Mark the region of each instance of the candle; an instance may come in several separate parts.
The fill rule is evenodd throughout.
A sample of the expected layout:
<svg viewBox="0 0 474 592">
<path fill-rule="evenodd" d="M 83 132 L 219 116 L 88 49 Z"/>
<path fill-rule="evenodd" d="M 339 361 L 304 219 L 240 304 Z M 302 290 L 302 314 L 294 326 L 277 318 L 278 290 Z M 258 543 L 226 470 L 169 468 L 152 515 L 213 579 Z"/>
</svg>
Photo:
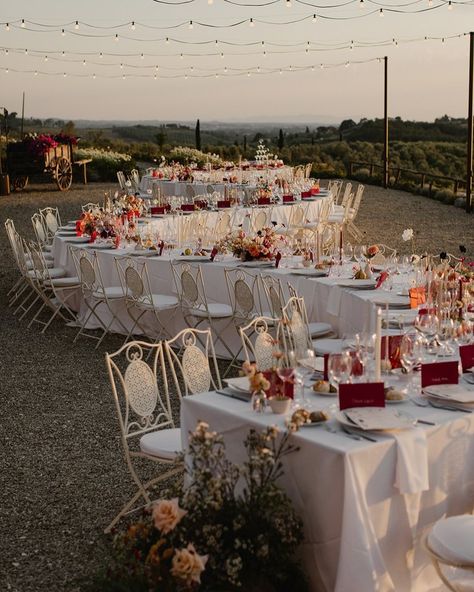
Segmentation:
<svg viewBox="0 0 474 592">
<path fill-rule="evenodd" d="M 375 346 L 375 382 L 381 382 L 381 343 L 382 321 L 382 310 L 379 308 L 377 308 L 376 315 L 376 323 Z"/>
<path fill-rule="evenodd" d="M 340 262 L 342 262 L 343 241 L 343 228 L 341 225 L 340 229 L 339 244 L 339 254 Z"/>
<path fill-rule="evenodd" d="M 316 263 L 319 264 L 320 262 L 320 234 L 319 229 L 316 234 Z"/>
</svg>

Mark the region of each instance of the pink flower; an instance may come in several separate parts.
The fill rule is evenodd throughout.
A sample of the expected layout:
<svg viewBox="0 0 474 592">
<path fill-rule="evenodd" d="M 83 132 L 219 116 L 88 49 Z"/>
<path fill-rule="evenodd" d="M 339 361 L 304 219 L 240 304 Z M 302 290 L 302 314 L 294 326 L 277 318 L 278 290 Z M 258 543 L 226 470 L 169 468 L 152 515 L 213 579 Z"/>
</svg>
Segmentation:
<svg viewBox="0 0 474 592">
<path fill-rule="evenodd" d="M 178 500 L 179 499 L 175 498 L 170 500 L 160 500 L 154 505 L 152 515 L 155 527 L 164 534 L 171 532 L 181 520 L 187 512 L 179 507 Z"/>
<path fill-rule="evenodd" d="M 185 582 L 187 586 L 189 586 L 194 583 L 200 583 L 200 577 L 205 568 L 209 556 L 200 556 L 196 551 L 193 544 L 190 543 L 185 549 L 177 549 L 173 557 L 172 562 L 171 574 L 175 577 Z"/>
</svg>

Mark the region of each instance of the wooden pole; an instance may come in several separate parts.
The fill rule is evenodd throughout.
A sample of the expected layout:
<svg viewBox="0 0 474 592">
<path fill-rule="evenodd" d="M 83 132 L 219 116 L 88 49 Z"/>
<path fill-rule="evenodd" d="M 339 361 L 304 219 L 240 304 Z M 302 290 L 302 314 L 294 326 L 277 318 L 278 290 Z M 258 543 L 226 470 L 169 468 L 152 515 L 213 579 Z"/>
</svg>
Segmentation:
<svg viewBox="0 0 474 592">
<path fill-rule="evenodd" d="M 22 101 L 22 108 L 21 127 L 21 139 L 23 139 L 24 129 L 24 122 L 25 104 L 25 93 L 23 90 Z"/>
<path fill-rule="evenodd" d="M 468 135 L 467 158 L 466 192 L 466 212 L 471 214 L 472 208 L 472 196 L 473 174 L 473 144 L 474 140 L 473 117 L 473 97 L 474 75 L 474 32 L 470 32 L 470 47 L 469 70 L 468 112 Z"/>
<path fill-rule="evenodd" d="M 383 167 L 383 187 L 388 189 L 389 179 L 389 146 L 388 142 L 389 138 L 388 115 L 388 58 L 386 55 L 384 58 L 384 138 Z"/>
</svg>

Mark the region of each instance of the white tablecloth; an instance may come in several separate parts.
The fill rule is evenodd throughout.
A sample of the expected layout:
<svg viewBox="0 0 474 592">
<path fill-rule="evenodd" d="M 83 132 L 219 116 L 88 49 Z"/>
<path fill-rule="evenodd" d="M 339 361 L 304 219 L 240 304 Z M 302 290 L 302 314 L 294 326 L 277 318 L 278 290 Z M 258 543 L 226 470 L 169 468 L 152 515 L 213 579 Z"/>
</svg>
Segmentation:
<svg viewBox="0 0 474 592">
<path fill-rule="evenodd" d="M 300 450 L 284 459 L 285 475 L 281 484 L 289 495 L 304 522 L 305 542 L 302 548 L 302 558 L 313 592 L 423 592 L 440 588 L 440 582 L 420 542 L 421 537 L 434 522 L 444 516 L 472 511 L 474 504 L 474 415 L 416 407 L 410 403 L 402 403 L 398 408 L 436 423 L 435 427 L 421 426 L 427 433 L 430 489 L 420 494 L 419 511 L 415 517 L 415 529 L 410 529 L 407 510 L 412 499 L 399 493 L 395 486 L 396 444 L 392 436 L 378 436 L 379 442 L 354 441 L 339 433 L 329 433 L 323 427 L 302 429 L 294 437 Z M 230 459 L 240 462 L 244 457 L 243 441 L 250 427 L 261 428 L 266 425 L 283 425 L 282 417 L 270 414 L 254 414 L 248 404 L 213 393 L 187 397 L 182 403 L 181 422 L 184 446 L 189 431 L 194 429 L 198 420 L 204 420 L 215 430 L 223 434 Z M 311 395 L 320 409 L 328 404 L 328 399 Z"/>
<path fill-rule="evenodd" d="M 212 186 L 213 190 L 223 194 L 226 186 L 232 189 L 241 189 L 249 186 L 248 185 L 234 184 L 226 184 L 222 182 L 218 183 L 186 182 L 163 180 L 156 177 L 148 176 L 143 176 L 140 185 L 140 189 L 144 192 L 152 189 L 153 185 L 157 185 L 160 189 L 162 194 L 166 197 L 178 196 L 176 197 L 186 196 L 186 186 L 191 185 L 194 190 L 196 196 L 208 194 L 208 185 Z"/>
</svg>

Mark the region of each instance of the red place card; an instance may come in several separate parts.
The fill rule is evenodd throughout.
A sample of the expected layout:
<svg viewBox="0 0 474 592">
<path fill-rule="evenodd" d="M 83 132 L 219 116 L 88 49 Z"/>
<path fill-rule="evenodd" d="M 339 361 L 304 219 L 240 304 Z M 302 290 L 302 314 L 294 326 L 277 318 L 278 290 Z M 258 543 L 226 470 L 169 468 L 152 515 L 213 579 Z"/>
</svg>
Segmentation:
<svg viewBox="0 0 474 592">
<path fill-rule="evenodd" d="M 226 208 L 230 208 L 230 200 L 218 200 L 217 203 L 217 208 L 219 209 Z"/>
<path fill-rule="evenodd" d="M 459 347 L 460 356 L 461 358 L 462 368 L 463 372 L 467 372 L 470 368 L 474 367 L 474 343 L 469 345 L 464 345 Z"/>
<path fill-rule="evenodd" d="M 258 205 L 270 205 L 270 198 L 268 197 L 260 197 L 262 198 L 258 198 Z"/>
<path fill-rule="evenodd" d="M 458 384 L 459 379 L 458 368 L 458 361 L 448 361 L 446 362 L 440 362 L 436 363 L 422 364 L 421 369 L 421 384 L 422 388 L 433 385 Z"/>
<path fill-rule="evenodd" d="M 385 403 L 384 382 L 378 382 L 376 383 L 365 383 L 343 384 L 339 384 L 339 404 L 341 410 L 357 407 L 385 407 Z"/>
<path fill-rule="evenodd" d="M 283 198 L 283 203 L 292 203 L 294 202 L 294 198 L 292 194 L 291 195 L 287 194 L 289 195 L 283 195 L 282 200 Z"/>
</svg>

